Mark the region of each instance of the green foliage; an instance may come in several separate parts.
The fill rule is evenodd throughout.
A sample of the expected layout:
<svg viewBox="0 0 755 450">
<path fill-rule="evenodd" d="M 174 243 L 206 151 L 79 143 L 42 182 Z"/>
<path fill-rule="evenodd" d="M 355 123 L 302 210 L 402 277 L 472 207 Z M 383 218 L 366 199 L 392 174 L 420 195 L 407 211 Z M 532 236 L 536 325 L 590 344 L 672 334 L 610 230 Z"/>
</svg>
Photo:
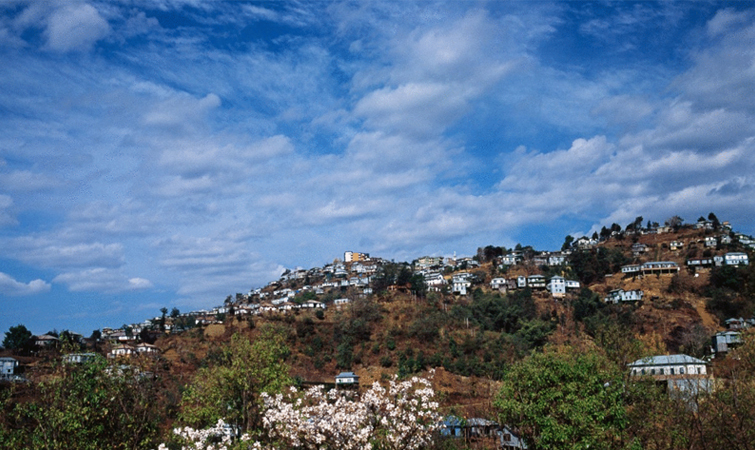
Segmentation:
<svg viewBox="0 0 755 450">
<path fill-rule="evenodd" d="M 537 313 L 535 304 L 529 288 L 511 293 L 502 298 L 499 294 L 486 294 L 481 292 L 473 297 L 473 301 L 470 306 L 456 305 L 452 311 L 452 315 L 461 318 L 468 318 L 484 330 L 508 333 L 514 333 L 521 328 L 526 321 L 534 319 Z"/>
<path fill-rule="evenodd" d="M 708 287 L 705 292 L 708 299 L 706 305 L 707 309 L 722 320 L 733 317 L 749 317 L 755 313 L 755 265 L 750 265 L 745 267 L 729 266 L 716 267 L 711 269 Z"/>
<path fill-rule="evenodd" d="M 231 342 L 220 350 L 222 354 L 212 366 L 199 369 L 184 393 L 181 403 L 180 421 L 196 428 L 205 428 L 216 423 L 221 418 L 245 431 L 259 429 L 261 424 L 260 407 L 260 397 L 261 392 L 278 393 L 291 382 L 285 360 L 289 352 L 285 342 L 285 333 L 280 329 L 270 326 L 261 328 L 260 335 L 253 341 L 237 334 L 232 337 Z"/>
<path fill-rule="evenodd" d="M 595 353 L 581 354 L 567 348 L 543 353 L 536 353 L 509 368 L 503 379 L 501 388 L 494 402 L 501 423 L 516 424 L 531 448 L 544 449 L 569 449 L 610 448 L 621 439 L 626 423 L 626 413 L 622 401 L 622 388 L 621 371 L 607 359 Z"/>
<path fill-rule="evenodd" d="M 151 448 L 155 446 L 161 415 L 160 402 L 156 400 L 163 387 L 153 378 L 133 367 L 109 367 L 102 357 L 86 364 L 58 366 L 54 374 L 32 387 L 33 391 L 25 393 L 31 400 L 27 402 L 4 401 L 2 426 L 0 430 L 0 448 L 69 449 L 93 450 L 104 449 L 132 449 Z"/>
<path fill-rule="evenodd" d="M 5 337 L 3 341 L 3 347 L 12 350 L 20 350 L 26 347 L 32 337 L 32 333 L 23 325 L 19 324 L 19 325 L 10 327 L 9 331 L 5 332 Z"/>
<path fill-rule="evenodd" d="M 629 260 L 620 249 L 616 248 L 612 249 L 602 248 L 576 251 L 569 257 L 569 264 L 572 268 L 575 274 L 584 286 L 603 279 L 606 273 L 614 273 L 619 272 L 622 265 L 627 264 Z"/>
</svg>

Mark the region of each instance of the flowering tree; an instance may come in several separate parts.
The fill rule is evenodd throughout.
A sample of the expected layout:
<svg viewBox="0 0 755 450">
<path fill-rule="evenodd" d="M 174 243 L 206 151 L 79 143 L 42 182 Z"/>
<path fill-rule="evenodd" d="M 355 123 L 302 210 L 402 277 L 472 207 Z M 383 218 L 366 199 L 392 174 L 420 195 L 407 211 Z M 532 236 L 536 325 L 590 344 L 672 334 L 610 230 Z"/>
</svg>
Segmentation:
<svg viewBox="0 0 755 450">
<path fill-rule="evenodd" d="M 360 396 L 352 392 L 333 390 L 326 392 L 320 387 L 314 387 L 301 394 L 293 388 L 288 395 L 263 396 L 266 409 L 263 422 L 273 448 L 300 449 L 373 449 L 408 450 L 426 448 L 432 444 L 434 433 L 440 425 L 440 417 L 437 411 L 438 403 L 434 401 L 434 392 L 428 379 L 415 377 L 409 380 L 398 382 L 392 379 L 387 389 L 376 382 Z"/>
<path fill-rule="evenodd" d="M 434 434 L 440 425 L 440 416 L 437 411 L 438 403 L 434 401 L 434 392 L 428 379 L 415 377 L 405 381 L 391 380 L 387 388 L 376 382 L 361 396 L 353 391 L 331 390 L 326 392 L 322 387 L 314 387 L 301 393 L 292 387 L 287 395 L 280 394 L 273 396 L 262 393 L 264 403 L 263 430 L 264 443 L 251 440 L 249 435 L 244 433 L 238 441 L 233 441 L 228 426 L 221 420 L 212 428 L 198 430 L 188 427 L 173 430 L 185 450 L 220 450 L 243 449 L 266 450 L 278 449 L 413 450 L 432 447 Z M 159 450 L 168 448 L 161 444 Z"/>
</svg>

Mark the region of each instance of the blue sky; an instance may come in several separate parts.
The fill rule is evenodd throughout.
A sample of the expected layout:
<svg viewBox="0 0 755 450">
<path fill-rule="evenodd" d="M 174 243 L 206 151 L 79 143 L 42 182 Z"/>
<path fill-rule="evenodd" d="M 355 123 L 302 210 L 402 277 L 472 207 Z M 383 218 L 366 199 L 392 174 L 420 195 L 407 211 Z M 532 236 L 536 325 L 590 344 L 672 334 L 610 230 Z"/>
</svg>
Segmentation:
<svg viewBox="0 0 755 450">
<path fill-rule="evenodd" d="M 220 304 L 225 296 L 267 284 L 285 268 L 321 266 L 351 249 L 394 260 L 410 260 L 423 255 L 473 255 L 478 246 L 530 244 L 539 249 L 558 249 L 566 234 L 588 234 L 614 222 L 625 225 L 638 216 L 660 222 L 676 214 L 691 222 L 712 211 L 744 233 L 755 232 L 755 11 L 748 2 L 354 2 L 128 1 L 11 1 L 0 5 L 0 331 L 21 322 L 38 334 L 54 328 L 84 333 L 157 315 L 162 306 L 187 310 Z"/>
</svg>

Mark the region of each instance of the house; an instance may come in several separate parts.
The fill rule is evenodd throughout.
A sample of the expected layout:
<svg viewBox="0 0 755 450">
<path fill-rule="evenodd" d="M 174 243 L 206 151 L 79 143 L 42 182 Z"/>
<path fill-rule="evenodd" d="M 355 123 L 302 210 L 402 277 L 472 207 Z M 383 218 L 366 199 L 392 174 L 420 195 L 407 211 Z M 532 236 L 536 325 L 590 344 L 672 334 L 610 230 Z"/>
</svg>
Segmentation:
<svg viewBox="0 0 755 450">
<path fill-rule="evenodd" d="M 335 299 L 333 302 L 335 306 L 339 308 L 343 305 L 349 304 L 351 300 L 348 298 L 338 298 L 340 299 Z"/>
<path fill-rule="evenodd" d="M 417 260 L 417 267 L 422 268 L 439 267 L 443 265 L 443 256 L 435 257 L 427 256 L 423 256 Z"/>
<path fill-rule="evenodd" d="M 676 263 L 672 261 L 655 261 L 653 262 L 648 262 L 641 264 L 633 264 L 622 266 L 621 269 L 622 273 L 629 275 L 634 275 L 638 274 L 642 275 L 657 274 L 655 275 L 678 273 L 680 269 Z"/>
<path fill-rule="evenodd" d="M 561 253 L 553 253 L 548 256 L 548 265 L 551 266 L 556 266 L 565 264 L 566 260 L 566 255 L 565 255 Z"/>
<path fill-rule="evenodd" d="M 705 361 L 682 354 L 675 355 L 662 355 L 644 358 L 636 361 L 628 365 L 631 376 L 649 376 L 658 383 L 665 383 L 670 395 L 683 397 L 689 399 L 701 391 L 712 392 L 714 383 L 713 379 L 707 375 L 707 365 Z"/>
<path fill-rule="evenodd" d="M 707 258 L 692 259 L 688 259 L 686 263 L 688 267 L 696 268 L 701 267 L 699 268 L 712 267 L 715 263 L 714 258 L 706 257 Z"/>
<path fill-rule="evenodd" d="M 563 298 L 566 294 L 566 281 L 563 277 L 559 276 L 553 276 L 550 280 L 547 286 L 548 291 L 550 292 L 554 298 Z"/>
<path fill-rule="evenodd" d="M 704 240 L 704 246 L 709 248 L 710 247 L 716 247 L 718 243 L 717 238 L 713 236 L 706 236 Z"/>
<path fill-rule="evenodd" d="M 578 238 L 575 243 L 578 248 L 583 249 L 587 249 L 592 248 L 599 243 L 597 239 L 592 239 L 585 236 L 581 236 L 583 237 Z"/>
<path fill-rule="evenodd" d="M 628 365 L 631 371 L 631 376 L 639 376 L 648 375 L 664 379 L 667 377 L 677 375 L 707 375 L 707 363 L 699 359 L 683 354 L 676 355 L 662 355 L 649 357 L 638 360 Z"/>
<path fill-rule="evenodd" d="M 503 425 L 497 433 L 500 439 L 500 448 L 508 450 L 509 449 L 526 449 L 528 448 L 526 444 L 521 437 L 507 426 Z"/>
<path fill-rule="evenodd" d="M 94 353 L 72 353 L 63 355 L 62 359 L 63 363 L 70 364 L 84 364 L 92 361 L 98 356 Z"/>
<path fill-rule="evenodd" d="M 35 345 L 38 347 L 47 347 L 56 345 L 60 340 L 55 336 L 49 335 L 45 334 L 47 335 L 36 336 L 35 341 Z"/>
<path fill-rule="evenodd" d="M 440 273 L 436 272 L 431 272 L 424 275 L 426 285 L 430 287 L 441 287 L 448 284 L 444 277 Z"/>
<path fill-rule="evenodd" d="M 755 319 L 731 318 L 725 321 L 726 326 L 730 330 L 739 330 L 748 328 L 751 326 L 755 325 Z"/>
<path fill-rule="evenodd" d="M 465 419 L 453 415 L 445 417 L 441 423 L 440 432 L 441 436 L 470 439 L 489 438 L 496 438 L 500 427 L 497 422 L 482 418 L 473 418 Z"/>
<path fill-rule="evenodd" d="M 129 357 L 135 354 L 134 348 L 128 345 L 122 344 L 112 349 L 108 355 L 109 358 Z"/>
<path fill-rule="evenodd" d="M 346 251 L 344 254 L 344 262 L 349 262 L 362 261 L 370 258 L 369 254 L 365 253 Z"/>
<path fill-rule="evenodd" d="M 527 286 L 533 289 L 545 289 L 546 285 L 545 276 L 538 274 L 534 275 L 530 275 L 527 279 Z"/>
<path fill-rule="evenodd" d="M 352 372 L 342 372 L 335 377 L 335 382 L 337 387 L 357 387 L 359 383 L 359 376 Z"/>
<path fill-rule="evenodd" d="M 521 275 L 517 277 L 517 287 L 519 288 L 523 288 L 527 287 L 527 279 L 525 276 L 521 276 Z"/>
<path fill-rule="evenodd" d="M 749 263 L 747 254 L 742 252 L 729 252 L 724 255 L 724 265 L 742 265 L 747 266 Z"/>
<path fill-rule="evenodd" d="M 580 285 L 579 281 L 573 280 L 567 280 L 560 276 L 553 276 L 549 281 L 546 287 L 548 291 L 552 294 L 554 298 L 563 298 L 568 290 L 579 289 Z"/>
<path fill-rule="evenodd" d="M 471 287 L 472 284 L 470 280 L 473 276 L 469 273 L 462 272 L 464 273 L 455 274 L 452 279 L 453 287 L 453 293 L 460 295 L 467 295 L 467 289 Z"/>
<path fill-rule="evenodd" d="M 639 243 L 634 243 L 631 248 L 633 255 L 636 257 L 647 251 L 647 246 L 644 244 L 637 242 Z"/>
<path fill-rule="evenodd" d="M 19 364 L 17 360 L 11 357 L 0 357 L 0 378 L 9 378 L 14 375 L 15 371 Z"/>
<path fill-rule="evenodd" d="M 608 295 L 604 300 L 606 304 L 616 304 L 626 302 L 631 302 L 638 301 L 642 300 L 644 293 L 642 290 L 632 290 L 626 291 L 622 289 L 616 289 L 610 291 Z"/>
<path fill-rule="evenodd" d="M 502 287 L 507 287 L 507 280 L 504 278 L 499 278 L 493 278 L 490 283 L 491 289 L 498 290 Z"/>
<path fill-rule="evenodd" d="M 144 355 L 154 356 L 158 356 L 160 352 L 159 348 L 154 345 L 146 343 L 139 343 L 135 349 L 137 354 Z"/>
<path fill-rule="evenodd" d="M 672 252 L 673 251 L 683 250 L 684 246 L 684 242 L 676 240 L 669 243 L 669 248 Z"/>
<path fill-rule="evenodd" d="M 522 261 L 522 257 L 521 252 L 513 252 L 515 253 L 510 253 L 502 257 L 502 265 L 509 266 L 511 266 L 516 265 Z"/>
<path fill-rule="evenodd" d="M 712 345 L 713 353 L 717 354 L 720 353 L 726 353 L 733 348 L 734 348 L 742 344 L 740 331 L 724 331 L 717 333 L 712 338 Z"/>
</svg>

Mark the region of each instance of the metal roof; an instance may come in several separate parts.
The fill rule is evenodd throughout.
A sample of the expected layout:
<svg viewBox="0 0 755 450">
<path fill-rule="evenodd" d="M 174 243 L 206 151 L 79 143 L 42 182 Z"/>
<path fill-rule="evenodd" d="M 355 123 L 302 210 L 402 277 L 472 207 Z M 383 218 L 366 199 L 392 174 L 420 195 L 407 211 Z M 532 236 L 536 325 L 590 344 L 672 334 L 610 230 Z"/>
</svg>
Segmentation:
<svg viewBox="0 0 755 450">
<path fill-rule="evenodd" d="M 708 365 L 705 361 L 683 354 L 679 354 L 677 355 L 662 355 L 643 358 L 629 364 L 629 367 L 651 366 L 662 365 L 671 365 L 694 364 L 701 364 Z"/>
</svg>

